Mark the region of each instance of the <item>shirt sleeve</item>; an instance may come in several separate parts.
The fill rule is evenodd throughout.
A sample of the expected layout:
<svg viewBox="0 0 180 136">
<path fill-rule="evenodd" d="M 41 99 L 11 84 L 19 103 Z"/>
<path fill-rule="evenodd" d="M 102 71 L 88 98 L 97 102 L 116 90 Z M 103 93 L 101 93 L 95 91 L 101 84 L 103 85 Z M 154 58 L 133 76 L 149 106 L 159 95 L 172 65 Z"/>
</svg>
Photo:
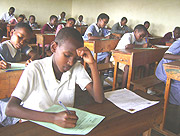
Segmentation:
<svg viewBox="0 0 180 136">
<path fill-rule="evenodd" d="M 131 41 L 131 36 L 128 32 L 126 35 L 125 33 L 119 42 L 116 48 L 117 49 L 125 49 L 126 45 L 131 44 L 132 44 Z"/>
<path fill-rule="evenodd" d="M 176 41 L 169 47 L 169 48 L 165 53 L 173 54 L 176 55 L 180 54 L 180 40 Z"/>
<path fill-rule="evenodd" d="M 109 36 L 111 34 L 109 30 L 105 28 L 103 28 L 103 33 L 104 37 Z"/>
<path fill-rule="evenodd" d="M 45 34 L 44 33 L 47 29 L 47 24 L 46 24 L 42 27 L 41 32 L 41 34 Z"/>
<path fill-rule="evenodd" d="M 27 55 L 28 55 L 31 50 L 32 52 L 32 48 L 26 45 L 27 46 L 24 46 L 21 50 L 21 52 Z"/>
<path fill-rule="evenodd" d="M 88 34 L 93 34 L 93 32 L 95 28 L 93 25 L 90 25 L 87 29 L 85 33 L 83 38 L 84 40 L 88 40 Z"/>
</svg>

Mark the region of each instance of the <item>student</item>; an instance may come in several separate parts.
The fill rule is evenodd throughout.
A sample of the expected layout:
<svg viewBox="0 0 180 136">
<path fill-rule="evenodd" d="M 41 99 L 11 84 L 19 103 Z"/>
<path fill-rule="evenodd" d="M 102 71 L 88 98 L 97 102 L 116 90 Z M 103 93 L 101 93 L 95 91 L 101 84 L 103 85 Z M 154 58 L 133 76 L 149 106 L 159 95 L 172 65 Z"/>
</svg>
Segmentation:
<svg viewBox="0 0 180 136">
<path fill-rule="evenodd" d="M 11 39 L 3 42 L 0 45 L 0 69 L 5 69 L 9 66 L 7 62 L 18 62 L 22 60 L 21 52 L 22 53 L 23 53 L 30 57 L 26 64 L 30 63 L 33 60 L 37 58 L 36 52 L 35 54 L 32 49 L 28 46 L 27 45 L 31 38 L 32 34 L 32 30 L 30 26 L 28 24 L 24 23 L 18 23 L 15 27 L 15 28 L 11 30 Z"/>
<path fill-rule="evenodd" d="M 111 30 L 111 33 L 123 34 L 122 35 L 129 32 L 132 32 L 132 30 L 126 25 L 128 20 L 127 19 L 126 17 L 123 17 L 120 22 L 118 22 L 115 24 L 113 26 Z"/>
<path fill-rule="evenodd" d="M 11 98 L 7 106 L 6 111 L 6 115 L 23 119 L 30 120 L 40 121 L 53 123 L 57 125 L 62 127 L 67 128 L 75 127 L 77 122 L 78 118 L 75 112 L 71 111 L 72 115 L 65 111 L 57 113 L 47 113 L 43 111 L 49 108 L 55 104 L 59 104 L 59 100 L 66 106 L 74 106 L 75 90 L 75 84 L 78 84 L 82 90 L 87 90 L 93 97 L 96 102 L 102 103 L 104 99 L 104 95 L 100 80 L 99 75 L 97 68 L 97 64 L 93 58 L 89 50 L 85 47 L 83 47 L 84 42 L 80 34 L 76 29 L 67 27 L 61 30 L 57 35 L 54 42 L 52 44 L 51 49 L 53 53 L 52 57 L 47 57 L 43 59 L 32 62 L 24 71 L 16 88 L 12 94 Z M 89 64 L 91 70 L 92 80 L 91 79 L 81 63 L 77 61 L 79 57 L 83 58 L 85 62 Z M 24 102 L 22 107 L 21 102 Z"/>
<path fill-rule="evenodd" d="M 56 31 L 56 29 L 57 25 L 56 27 L 58 19 L 55 15 L 51 15 L 50 18 L 50 22 L 47 22 L 47 24 L 45 24 L 41 30 L 42 35 L 43 34 L 48 33 L 55 33 Z"/>
<path fill-rule="evenodd" d="M 134 32 L 130 33 L 125 33 L 122 37 L 117 46 L 116 49 L 124 49 L 141 48 L 147 48 L 148 46 L 148 45 L 144 39 L 145 35 L 146 37 L 147 31 L 147 30 L 144 25 L 140 24 L 136 26 L 135 25 Z M 119 69 L 123 70 L 124 71 L 123 76 L 122 84 L 121 88 L 125 88 L 126 86 L 127 79 L 128 75 L 129 67 L 127 65 L 120 63 L 119 65 Z M 111 61 L 115 64 L 114 59 L 112 56 L 110 60 Z"/>
<path fill-rule="evenodd" d="M 59 23 L 63 23 L 66 22 L 66 17 L 65 19 L 66 13 L 63 11 L 58 17 L 58 21 Z"/>
<path fill-rule="evenodd" d="M 69 18 L 67 21 L 67 22 L 65 26 L 62 24 L 58 25 L 56 32 L 56 36 L 57 34 L 62 28 L 66 27 L 70 27 L 74 28 L 74 26 L 75 22 L 76 22 L 74 18 Z"/>
<path fill-rule="evenodd" d="M 173 32 L 169 32 L 165 34 L 163 38 L 160 40 L 159 44 L 164 45 L 166 45 L 166 42 L 168 42 L 172 43 L 178 39 L 179 37 L 180 39 L 180 27 L 175 27 L 175 28 Z"/>
<path fill-rule="evenodd" d="M 10 24 L 14 24 L 14 25 L 20 22 L 24 22 L 24 17 L 25 19 L 24 15 L 20 14 L 17 19 L 15 18 L 10 21 Z"/>
<path fill-rule="evenodd" d="M 3 13 L 0 19 L 1 21 L 9 23 L 11 19 L 14 19 L 16 17 L 14 16 L 15 8 L 14 7 L 10 7 L 9 10 L 9 12 L 5 13 Z"/>
<path fill-rule="evenodd" d="M 86 24 L 83 20 L 83 16 L 81 14 L 78 18 L 77 22 L 76 20 L 76 25 L 86 25 Z"/>
<path fill-rule="evenodd" d="M 38 27 L 37 21 L 36 23 L 35 21 L 36 19 L 34 15 L 30 15 L 29 17 L 29 21 L 27 22 L 32 29 L 37 29 Z"/>
<path fill-rule="evenodd" d="M 145 21 L 144 24 L 144 25 L 147 30 L 147 37 L 152 37 L 152 36 L 148 31 L 149 26 L 150 28 L 150 22 L 149 21 Z"/>
</svg>

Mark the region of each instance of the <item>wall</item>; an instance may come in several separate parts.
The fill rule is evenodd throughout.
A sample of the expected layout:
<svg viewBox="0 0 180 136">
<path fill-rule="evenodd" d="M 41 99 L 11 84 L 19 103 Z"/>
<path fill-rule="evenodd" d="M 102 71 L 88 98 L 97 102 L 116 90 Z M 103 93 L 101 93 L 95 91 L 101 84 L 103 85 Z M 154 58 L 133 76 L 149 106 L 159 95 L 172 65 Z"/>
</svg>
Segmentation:
<svg viewBox="0 0 180 136">
<path fill-rule="evenodd" d="M 67 13 L 67 17 L 70 17 L 72 12 L 72 0 L 36 0 L 0 0 L 0 15 L 3 13 L 8 11 L 9 9 L 9 7 L 14 6 L 16 10 L 15 13 L 16 17 L 17 15 L 24 13 L 28 19 L 29 15 L 34 14 L 36 17 L 38 24 L 44 25 L 45 23 L 49 21 L 49 17 L 53 14 L 55 15 L 59 15 L 62 11 L 65 11 Z"/>
<path fill-rule="evenodd" d="M 136 24 L 141 23 L 142 23 L 147 20 L 151 23 L 151 25 L 149 29 L 150 33 L 155 34 L 153 35 L 163 36 L 166 32 L 173 31 L 174 27 L 176 26 L 180 26 L 180 20 L 179 16 L 180 10 L 180 0 L 73 0 L 72 3 L 72 16 L 76 17 L 76 19 L 79 14 L 84 14 L 84 21 L 90 23 L 95 22 L 98 15 L 99 14 L 103 12 L 107 13 L 110 17 L 109 25 L 111 28 L 113 24 L 117 22 L 124 16 L 128 17 L 128 21 L 127 25 L 128 25 L 133 28 Z"/>
</svg>

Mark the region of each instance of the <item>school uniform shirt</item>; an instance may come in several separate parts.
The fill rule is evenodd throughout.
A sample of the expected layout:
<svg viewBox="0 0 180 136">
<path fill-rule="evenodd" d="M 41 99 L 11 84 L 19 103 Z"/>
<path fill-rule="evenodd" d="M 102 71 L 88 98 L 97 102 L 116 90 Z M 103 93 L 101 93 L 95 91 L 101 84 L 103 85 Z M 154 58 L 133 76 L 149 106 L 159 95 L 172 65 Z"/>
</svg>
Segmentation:
<svg viewBox="0 0 180 136">
<path fill-rule="evenodd" d="M 56 26 L 52 25 L 48 22 L 47 21 L 47 25 L 46 23 L 41 30 L 42 35 L 43 34 L 47 31 L 51 33 L 55 32 L 56 28 Z"/>
<path fill-rule="evenodd" d="M 78 19 L 76 22 L 76 25 L 85 25 L 87 24 L 83 21 L 80 22 Z"/>
<path fill-rule="evenodd" d="M 61 20 L 59 23 L 65 23 L 66 22 L 66 18 L 63 18 L 61 19 L 61 15 L 58 15 L 58 20 Z"/>
<path fill-rule="evenodd" d="M 90 25 L 87 29 L 83 37 L 84 40 L 88 40 L 88 34 L 92 34 L 92 36 L 101 37 L 105 37 L 110 35 L 110 31 L 105 28 L 97 28 L 99 27 L 95 24 L 97 23 L 94 23 Z M 108 52 L 101 52 L 103 53 L 98 53 L 97 58 L 97 62 L 104 60 L 109 54 Z M 93 52 L 92 53 L 93 55 Z"/>
<path fill-rule="evenodd" d="M 169 101 L 171 104 L 180 105 L 180 81 L 174 80 L 171 81 L 170 93 L 169 97 Z M 163 58 L 159 63 L 156 69 L 156 73 L 155 73 L 158 79 L 164 82 L 165 84 L 167 79 L 166 73 L 164 69 L 164 68 L 163 64 L 165 63 L 169 63 L 174 61 L 176 60 L 171 60 L 165 59 Z M 165 53 L 177 55 L 180 55 L 180 37 L 178 40 L 173 43 Z"/>
<path fill-rule="evenodd" d="M 30 23 L 29 21 L 27 22 L 32 29 L 37 29 L 38 28 L 38 24 L 36 22 L 32 23 Z"/>
<path fill-rule="evenodd" d="M 0 19 L 1 20 L 5 20 L 5 22 L 9 23 L 12 19 L 16 19 L 15 18 L 14 14 L 10 15 L 9 14 L 8 12 L 4 13 L 3 13 Z"/>
<path fill-rule="evenodd" d="M 21 61 L 21 53 L 23 53 L 27 55 L 29 54 L 29 53 L 32 49 L 32 48 L 28 46 L 24 46 L 23 48 L 19 49 L 15 49 L 13 45 L 11 44 L 10 40 L 6 40 L 8 41 L 5 41 L 1 43 L 0 44 L 0 60 L 2 60 L 2 59 L 8 62 L 17 62 Z"/>
<path fill-rule="evenodd" d="M 71 108 L 74 104 L 75 92 L 75 84 L 78 84 L 82 90 L 85 90 L 85 87 L 92 81 L 88 74 L 81 63 L 77 62 L 70 70 L 62 74 L 60 81 L 56 79 L 52 65 L 52 61 L 53 55 L 51 57 L 47 57 L 43 59 L 34 61 L 29 64 L 24 71 L 12 95 L 22 100 L 24 108 L 25 107 L 34 110 L 43 111 L 47 109 L 53 105 L 58 103 L 60 101 L 66 106 L 71 106 Z"/>
<path fill-rule="evenodd" d="M 163 38 L 162 37 L 159 43 L 161 45 L 165 45 L 167 41 L 168 42 L 171 38 L 172 39 L 176 40 L 174 36 L 174 33 L 173 32 L 169 32 L 165 34 Z"/>
<path fill-rule="evenodd" d="M 114 24 L 111 30 L 111 33 L 124 34 L 128 32 L 132 32 L 132 31 L 127 25 L 121 26 L 121 23 L 120 22 L 116 22 L 118 23 Z"/>
</svg>

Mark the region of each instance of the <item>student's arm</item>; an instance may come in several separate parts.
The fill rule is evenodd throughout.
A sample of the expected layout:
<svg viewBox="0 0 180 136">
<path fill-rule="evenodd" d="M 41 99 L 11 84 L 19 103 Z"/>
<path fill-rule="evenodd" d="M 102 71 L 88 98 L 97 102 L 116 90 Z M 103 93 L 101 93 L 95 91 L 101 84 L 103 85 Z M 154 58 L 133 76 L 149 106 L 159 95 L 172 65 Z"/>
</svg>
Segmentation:
<svg viewBox="0 0 180 136">
<path fill-rule="evenodd" d="M 168 42 L 170 40 L 172 35 L 171 32 L 169 32 L 165 34 L 163 38 L 162 37 L 159 43 L 160 44 L 165 45 L 167 41 Z"/>
<path fill-rule="evenodd" d="M 164 55 L 165 60 L 166 59 L 173 60 L 180 59 L 180 55 L 177 55 L 166 53 Z"/>
<path fill-rule="evenodd" d="M 142 45 L 136 44 L 129 44 L 125 46 L 125 49 L 129 49 L 138 48 L 147 48 L 148 46 L 148 44 L 146 43 Z"/>
<path fill-rule="evenodd" d="M 26 66 L 32 61 L 38 59 L 39 57 L 39 55 L 32 50 L 28 53 L 28 56 L 31 58 L 26 61 Z"/>
<path fill-rule="evenodd" d="M 11 117 L 15 117 L 28 120 L 40 121 L 45 122 L 49 122 L 65 128 L 71 128 L 76 126 L 76 121 L 77 123 L 78 118 L 75 113 L 74 111 L 71 111 L 72 114 L 70 114 L 65 111 L 57 113 L 51 113 L 43 112 L 32 110 L 25 108 L 21 105 L 21 100 L 15 97 L 11 97 L 11 98 L 6 108 L 6 115 Z"/>
<path fill-rule="evenodd" d="M 11 65 L 5 61 L 3 60 L 1 60 L 0 63 L 0 69 L 6 69 L 11 67 Z"/>
<path fill-rule="evenodd" d="M 85 47 L 84 47 L 77 49 L 77 51 L 78 56 L 79 56 L 83 58 L 84 62 L 88 63 L 89 66 L 91 70 L 91 74 L 93 82 L 89 83 L 86 87 L 86 88 L 88 91 L 93 97 L 96 102 L 101 103 L 103 102 L 104 98 L 104 94 L 100 79 L 98 70 L 97 68 L 97 64 L 92 55 L 89 49 Z"/>
</svg>

